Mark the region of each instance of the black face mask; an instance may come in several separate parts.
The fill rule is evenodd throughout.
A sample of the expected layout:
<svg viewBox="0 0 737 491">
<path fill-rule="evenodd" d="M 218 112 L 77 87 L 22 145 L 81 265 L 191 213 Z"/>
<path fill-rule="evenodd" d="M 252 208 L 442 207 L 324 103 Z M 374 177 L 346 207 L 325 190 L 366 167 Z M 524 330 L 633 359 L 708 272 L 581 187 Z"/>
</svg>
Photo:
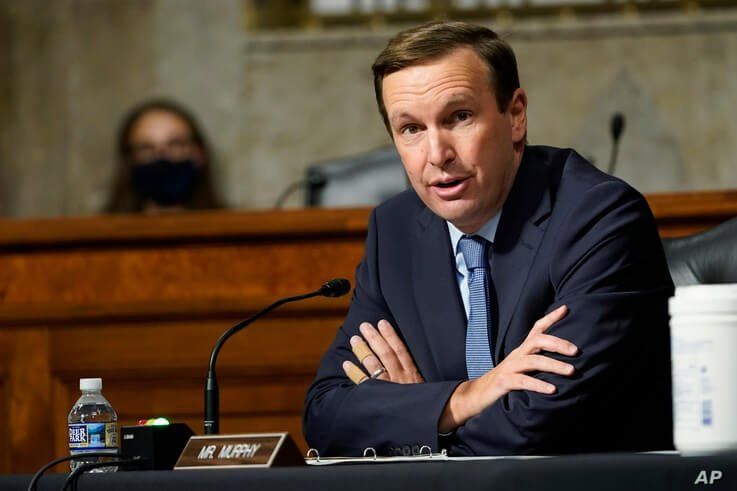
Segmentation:
<svg viewBox="0 0 737 491">
<path fill-rule="evenodd" d="M 171 161 L 167 159 L 161 159 L 142 165 L 134 165 L 132 175 L 134 187 L 139 197 L 145 201 L 152 201 L 161 206 L 170 206 L 181 205 L 187 202 L 192 194 L 199 175 L 199 168 L 192 160 L 176 161 Z"/>
</svg>

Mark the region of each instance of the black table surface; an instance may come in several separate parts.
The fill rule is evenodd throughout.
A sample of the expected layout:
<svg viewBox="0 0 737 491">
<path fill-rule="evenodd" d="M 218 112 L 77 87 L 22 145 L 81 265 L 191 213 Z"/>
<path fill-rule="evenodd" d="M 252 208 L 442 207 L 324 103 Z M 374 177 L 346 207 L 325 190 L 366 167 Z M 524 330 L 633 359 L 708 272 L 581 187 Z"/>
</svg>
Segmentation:
<svg viewBox="0 0 737 491">
<path fill-rule="evenodd" d="M 83 475 L 78 482 L 78 490 L 184 490 L 188 489 L 219 490 L 288 490 L 303 489 L 347 491 L 436 490 L 464 491 L 487 490 L 578 490 L 595 491 L 708 489 L 713 490 L 737 490 L 737 451 L 710 456 L 692 457 L 652 454 L 605 454 L 566 456 L 536 459 L 509 459 L 491 460 L 368 464 L 292 467 L 264 469 L 240 469 L 120 472 L 105 474 Z M 31 475 L 2 475 L 0 479 L 0 490 L 21 490 L 27 488 Z M 40 479 L 38 490 L 60 490 L 66 474 L 51 474 Z"/>
</svg>

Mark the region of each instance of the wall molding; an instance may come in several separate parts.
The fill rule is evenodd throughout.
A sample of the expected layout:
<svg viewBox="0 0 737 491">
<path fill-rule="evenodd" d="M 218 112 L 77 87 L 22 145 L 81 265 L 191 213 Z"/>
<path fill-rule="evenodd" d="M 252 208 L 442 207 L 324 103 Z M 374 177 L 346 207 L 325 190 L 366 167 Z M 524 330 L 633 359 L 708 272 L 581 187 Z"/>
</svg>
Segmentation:
<svg viewBox="0 0 737 491">
<path fill-rule="evenodd" d="M 737 9 L 647 14 L 630 13 L 583 17 L 518 20 L 504 18 L 477 22 L 493 28 L 510 41 L 545 42 L 552 40 L 565 40 L 694 35 L 729 33 L 737 33 Z M 256 32 L 248 35 L 244 43 L 245 54 L 287 52 L 305 52 L 319 50 L 381 49 L 395 32 L 415 24 L 395 24 L 390 27 L 374 28 L 361 27 L 319 30 L 315 29 L 289 29 L 266 33 Z"/>
</svg>

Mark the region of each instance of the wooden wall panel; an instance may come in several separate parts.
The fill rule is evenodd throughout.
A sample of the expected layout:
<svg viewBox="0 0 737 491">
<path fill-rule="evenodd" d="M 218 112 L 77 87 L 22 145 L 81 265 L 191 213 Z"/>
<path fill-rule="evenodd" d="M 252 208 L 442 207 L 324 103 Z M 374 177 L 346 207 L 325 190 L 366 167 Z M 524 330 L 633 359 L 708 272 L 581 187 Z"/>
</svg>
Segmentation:
<svg viewBox="0 0 737 491">
<path fill-rule="evenodd" d="M 7 373 L 4 366 L 0 370 L 0 422 L 4 422 L 4 424 L 0 424 L 0 441 L 6 442 L 9 441 L 10 435 L 9 427 L 11 423 L 9 423 L 7 407 L 8 398 L 7 385 Z M 11 472 L 11 464 L 9 456 L 9 445 L 0 445 L 0 473 L 7 473 Z"/>
<path fill-rule="evenodd" d="M 296 292 L 313 290 L 321 279 L 328 279 L 340 274 L 347 276 L 353 272 L 355 258 L 360 257 L 362 249 L 361 241 L 332 239 L 321 242 L 307 239 L 296 244 L 285 242 L 230 244 L 204 244 L 134 247 L 104 247 L 100 249 L 78 247 L 49 251 L 7 253 L 0 257 L 4 304 L 111 302 L 144 302 L 153 299 L 163 301 L 211 298 L 280 296 Z M 352 259 L 351 264 L 336 269 L 336 255 Z M 293 267 L 296 262 L 302 263 L 300 274 L 294 274 Z"/>
<path fill-rule="evenodd" d="M 79 378 L 65 380 L 52 374 L 51 381 L 51 390 L 49 406 L 51 427 L 50 428 L 51 438 L 49 451 L 52 455 L 46 461 L 68 454 L 68 445 L 67 416 L 73 405 L 80 396 L 79 385 Z M 63 463 L 54 467 L 51 471 L 62 472 L 69 472 L 69 463 Z M 42 461 L 39 465 L 43 465 Z"/>
<path fill-rule="evenodd" d="M 0 441 L 9 443 L 12 423 L 8 416 L 8 407 L 10 402 L 9 381 L 9 375 L 12 370 L 12 362 L 11 355 L 15 349 L 12 345 L 14 336 L 12 332 L 4 329 L 0 329 Z M 10 450 L 10 445 L 6 444 L 0 445 L 0 473 L 7 473 L 11 471 Z"/>
<path fill-rule="evenodd" d="M 154 217 L 104 217 L 84 219 L 0 221 L 0 364 L 6 377 L 1 400 L 18 418 L 12 423 L 0 418 L 0 436 L 5 435 L 7 453 L 0 455 L 4 471 L 31 472 L 53 457 L 67 453 L 66 415 L 79 395 L 78 378 L 102 376 L 105 390 L 124 424 L 160 414 L 189 423 L 196 432 L 202 432 L 203 387 L 210 350 L 220 334 L 234 323 L 258 311 L 281 296 L 314 290 L 327 280 L 339 276 L 352 277 L 363 247 L 368 210 L 340 210 L 332 212 L 223 213 Z M 224 431 L 290 430 L 303 448 L 300 420 L 304 395 L 319 359 L 345 314 L 349 299 L 313 299 L 284 308 L 233 338 L 222 352 L 218 367 L 221 389 L 222 427 Z M 47 433 L 32 430 L 40 424 Z"/>
<path fill-rule="evenodd" d="M 51 460 L 50 449 L 45 435 L 53 435 L 52 415 L 50 411 L 49 396 L 51 389 L 48 330 L 41 328 L 29 328 L 15 331 L 10 342 L 11 351 L 8 363 L 9 369 L 6 394 L 7 399 L 7 414 L 11 417 L 1 423 L 8 425 L 8 436 L 7 443 L 9 455 L 9 466 L 12 471 L 25 468 L 31 462 L 46 461 Z"/>
<path fill-rule="evenodd" d="M 282 296 L 310 291 L 332 277 L 352 277 L 362 254 L 369 209 L 234 213 L 230 212 L 200 213 L 154 217 L 128 216 L 13 221 L 0 219 L 0 442 L 0 472 L 32 472 L 52 457 L 67 454 L 66 416 L 78 394 L 79 377 L 104 377 L 104 392 L 119 413 L 121 424 L 135 423 L 138 419 L 161 415 L 190 424 L 195 432 L 202 433 L 203 387 L 210 350 L 221 333 L 240 319 L 246 318 Z M 285 306 L 232 338 L 221 353 L 218 370 L 221 392 L 222 428 L 223 432 L 290 431 L 302 449 L 307 450 L 301 431 L 301 415 L 305 391 L 350 302 L 348 296 L 340 299 L 316 299 Z M 648 197 L 663 237 L 699 231 L 737 215 L 737 192 L 654 195 Z"/>
<path fill-rule="evenodd" d="M 234 324 L 238 319 L 223 320 L 166 322 L 150 323 L 128 323 L 54 328 L 51 337 L 54 348 L 51 353 L 51 367 L 55 374 L 81 374 L 89 368 L 99 369 L 109 376 L 116 377 L 123 369 L 128 373 L 140 372 L 141 377 L 194 372 L 204 380 L 211 349 L 221 333 Z M 234 372 L 262 376 L 312 372 L 320 354 L 315 353 L 315 348 L 324 348 L 329 344 L 342 320 L 342 316 L 331 315 L 320 319 L 305 313 L 305 317 L 286 317 L 264 318 L 230 339 L 221 352 L 217 371 L 224 374 Z M 115 350 L 115 356 L 111 358 L 109 350 Z M 104 339 L 99 335 L 104 329 Z"/>
</svg>

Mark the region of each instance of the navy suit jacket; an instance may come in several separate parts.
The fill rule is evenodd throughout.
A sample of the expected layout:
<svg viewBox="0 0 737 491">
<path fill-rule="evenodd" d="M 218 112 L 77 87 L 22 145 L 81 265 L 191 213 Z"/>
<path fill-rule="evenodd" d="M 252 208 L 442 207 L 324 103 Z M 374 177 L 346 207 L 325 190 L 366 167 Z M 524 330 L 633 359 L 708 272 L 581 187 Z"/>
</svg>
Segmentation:
<svg viewBox="0 0 737 491">
<path fill-rule="evenodd" d="M 422 445 L 460 455 L 552 454 L 603 451 L 646 451 L 672 448 L 671 378 L 667 300 L 673 289 L 656 226 L 644 197 L 620 180 L 602 173 L 570 149 L 527 146 L 513 186 L 504 205 L 493 246 L 492 268 L 494 308 L 489 340 L 497 363 L 523 342 L 536 320 L 563 303 L 570 313 L 547 331 L 579 346 L 579 354 L 572 358 L 550 354 L 575 365 L 575 375 L 568 377 L 545 373 L 532 374 L 558 387 L 552 396 L 521 390 L 510 392 L 461 426 L 449 437 L 438 437 L 439 417 L 456 386 L 467 377 L 465 358 L 466 317 L 456 279 L 455 262 L 445 221 L 431 212 L 411 190 L 403 193 L 375 208 L 370 218 L 364 258 L 359 266 L 350 311 L 322 361 L 305 401 L 304 432 L 308 443 L 323 455 L 358 455 L 368 446 L 385 455 L 417 452 Z M 374 323 L 381 319 L 389 320 L 403 339 L 426 383 L 402 384 L 371 380 L 355 386 L 344 374 L 340 364 L 346 359 L 358 364 L 348 342 L 363 321 Z"/>
</svg>

